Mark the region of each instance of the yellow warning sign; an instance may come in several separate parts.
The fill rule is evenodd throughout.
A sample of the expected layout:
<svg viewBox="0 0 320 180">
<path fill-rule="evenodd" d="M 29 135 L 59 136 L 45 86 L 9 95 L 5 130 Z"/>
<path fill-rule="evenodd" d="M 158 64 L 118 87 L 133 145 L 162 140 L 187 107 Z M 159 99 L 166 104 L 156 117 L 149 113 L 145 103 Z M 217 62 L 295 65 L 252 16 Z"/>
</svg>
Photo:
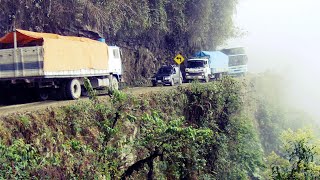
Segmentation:
<svg viewBox="0 0 320 180">
<path fill-rule="evenodd" d="M 174 59 L 175 62 L 179 65 L 183 62 L 184 62 L 185 59 L 184 58 L 181 54 L 178 54 Z"/>
</svg>

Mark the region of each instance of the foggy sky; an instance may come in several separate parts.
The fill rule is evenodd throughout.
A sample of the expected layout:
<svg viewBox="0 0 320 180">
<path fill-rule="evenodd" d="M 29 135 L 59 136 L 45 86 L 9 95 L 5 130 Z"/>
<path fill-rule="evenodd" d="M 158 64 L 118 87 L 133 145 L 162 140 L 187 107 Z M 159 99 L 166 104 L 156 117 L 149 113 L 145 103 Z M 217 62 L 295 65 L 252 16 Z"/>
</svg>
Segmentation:
<svg viewBox="0 0 320 180">
<path fill-rule="evenodd" d="M 319 107 L 320 99 L 320 80 L 317 78 L 320 77 L 320 59 L 318 53 L 320 53 L 320 9 L 320 0 L 240 0 L 235 17 L 236 25 L 248 33 L 246 36 L 240 39 L 231 40 L 228 44 L 230 46 L 245 46 L 249 57 L 249 71 L 257 73 L 267 70 L 278 72 L 285 76 L 284 88 L 288 91 L 288 102 L 293 106 L 298 107 L 314 115 L 320 116 L 320 111 Z"/>
</svg>

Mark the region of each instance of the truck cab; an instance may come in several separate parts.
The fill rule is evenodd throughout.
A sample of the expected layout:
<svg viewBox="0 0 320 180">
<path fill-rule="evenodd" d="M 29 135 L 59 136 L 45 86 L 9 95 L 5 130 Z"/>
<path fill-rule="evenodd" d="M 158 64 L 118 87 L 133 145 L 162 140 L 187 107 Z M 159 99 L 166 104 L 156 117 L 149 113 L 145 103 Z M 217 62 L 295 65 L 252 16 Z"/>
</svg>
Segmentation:
<svg viewBox="0 0 320 180">
<path fill-rule="evenodd" d="M 189 82 L 196 79 L 201 80 L 205 82 L 209 82 L 209 80 L 214 78 L 216 79 L 221 78 L 222 75 L 227 73 L 228 71 L 228 65 L 229 59 L 227 55 L 219 51 L 199 51 L 191 58 L 187 60 L 187 67 L 185 71 L 186 73 L 186 78 Z"/>
<path fill-rule="evenodd" d="M 185 70 L 186 74 L 186 80 L 188 81 L 197 80 L 195 79 L 206 81 L 204 82 L 208 82 L 211 77 L 211 73 L 209 65 L 209 58 L 193 58 L 187 60 L 187 66 Z"/>
<path fill-rule="evenodd" d="M 182 72 L 181 74 L 180 69 L 178 66 L 166 65 L 159 68 L 159 69 L 151 79 L 152 84 L 153 86 L 157 86 L 159 84 L 165 85 L 169 85 L 173 86 L 176 84 L 182 84 Z"/>
<path fill-rule="evenodd" d="M 118 82 L 122 82 L 122 67 L 121 52 L 120 48 L 117 46 L 108 46 L 109 60 L 108 62 L 109 72 L 112 72 L 113 76 L 115 76 L 117 78 Z"/>
</svg>

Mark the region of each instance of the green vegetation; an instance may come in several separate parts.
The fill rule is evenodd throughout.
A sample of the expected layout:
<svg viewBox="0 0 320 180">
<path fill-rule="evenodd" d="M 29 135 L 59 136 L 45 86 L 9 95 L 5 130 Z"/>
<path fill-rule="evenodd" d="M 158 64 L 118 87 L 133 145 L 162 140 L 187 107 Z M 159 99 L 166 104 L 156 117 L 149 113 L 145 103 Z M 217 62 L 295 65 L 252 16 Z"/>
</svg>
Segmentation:
<svg viewBox="0 0 320 180">
<path fill-rule="evenodd" d="M 291 107 L 290 104 L 286 103 L 288 97 L 284 87 L 284 79 L 280 76 L 269 72 L 252 78 L 252 85 L 254 85 L 254 92 L 250 94 L 252 98 L 256 99 L 254 105 L 255 109 L 255 113 L 254 113 L 261 141 L 264 151 L 266 157 L 268 157 L 266 163 L 266 169 L 263 176 L 266 179 L 317 179 L 320 177 L 319 172 L 319 143 L 316 141 L 319 140 L 319 127 L 312 117 L 304 112 Z M 307 130 L 300 129 L 305 127 L 311 128 Z M 317 134 L 313 135 L 312 131 L 317 132 Z"/>
<path fill-rule="evenodd" d="M 244 113 L 242 88 L 241 84 L 229 77 L 216 82 L 207 84 L 192 83 L 192 85 L 160 93 L 143 95 L 134 97 L 119 91 L 114 91 L 107 102 L 94 98 L 90 101 L 80 101 L 74 105 L 21 116 L 13 116 L 2 119 L 0 132 L 1 142 L 1 158 L 0 172 L 3 178 L 34 178 L 38 177 L 57 178 L 71 178 L 90 179 L 97 178 L 118 179 L 135 178 L 140 179 L 147 178 L 167 178 L 176 179 L 183 178 L 190 179 L 198 177 L 203 179 L 214 178 L 248 179 L 260 176 L 264 168 L 263 164 L 263 150 L 259 142 L 258 133 L 254 127 L 254 121 Z"/>
<path fill-rule="evenodd" d="M 110 99 L 101 101 L 86 80 L 85 84 L 91 101 L 80 101 L 73 105 L 36 112 L 8 116 L 0 118 L 0 176 L 4 179 L 104 179 L 155 179 L 315 179 L 319 178 L 319 146 L 308 131 L 296 130 L 306 124 L 313 123 L 310 117 L 289 107 L 284 101 L 285 94 L 282 90 L 280 77 L 270 74 L 265 74 L 244 80 L 236 80 L 229 78 L 206 84 L 195 83 L 169 91 L 147 94 L 136 97 L 117 91 L 110 91 Z M 211 50 L 220 45 L 228 38 L 236 35 L 232 21 L 232 17 L 237 0 L 165 0 L 151 1 L 84 0 L 80 1 L 50 0 L 0 0 L 0 35 L 12 30 L 13 14 L 16 20 L 16 27 L 28 30 L 50 32 L 67 35 L 83 36 L 92 38 L 105 37 L 109 44 L 116 44 L 123 49 L 125 80 L 143 85 L 160 64 L 171 62 L 176 52 L 181 52 L 185 56 L 199 49 Z M 315 132 L 319 132 L 319 128 L 314 126 Z M 285 131 L 288 127 L 295 131 Z"/>
<path fill-rule="evenodd" d="M 256 91 L 265 85 L 272 77 L 265 76 L 260 80 L 253 78 L 246 80 L 237 80 L 226 77 L 215 82 L 203 84 L 196 82 L 186 86 L 180 86 L 175 89 L 156 93 L 151 93 L 135 96 L 118 91 L 111 91 L 110 98 L 106 99 L 97 98 L 94 92 L 88 92 L 91 97 L 89 101 L 79 101 L 73 105 L 43 111 L 3 117 L 0 122 L 0 176 L 6 179 L 22 178 L 27 179 L 37 178 L 72 179 L 147 179 L 269 179 L 312 179 L 319 177 L 319 145 L 309 131 L 295 130 L 283 131 L 289 127 L 289 122 L 300 121 L 300 116 L 287 115 L 286 111 L 277 107 L 281 99 L 272 98 L 278 91 L 274 87 L 272 96 L 269 91 Z M 91 85 L 85 84 L 89 89 Z"/>
<path fill-rule="evenodd" d="M 295 132 L 289 129 L 282 134 L 282 147 L 281 156 L 280 156 L 273 152 L 268 158 L 268 163 L 271 168 L 271 172 L 270 170 L 268 175 L 274 179 L 316 179 L 320 177 L 320 149 L 319 142 L 315 141 L 315 138 L 310 130 L 299 130 Z"/>
</svg>

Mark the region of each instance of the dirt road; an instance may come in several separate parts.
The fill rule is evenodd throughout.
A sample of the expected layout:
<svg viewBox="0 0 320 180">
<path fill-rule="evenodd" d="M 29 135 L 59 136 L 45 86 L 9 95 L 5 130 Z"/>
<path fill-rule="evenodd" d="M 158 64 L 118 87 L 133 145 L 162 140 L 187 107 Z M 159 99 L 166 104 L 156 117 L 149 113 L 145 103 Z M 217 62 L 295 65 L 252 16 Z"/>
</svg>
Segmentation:
<svg viewBox="0 0 320 180">
<path fill-rule="evenodd" d="M 78 100 L 55 101 L 45 101 L 28 103 L 24 104 L 20 104 L 5 106 L 0 106 L 0 116 L 6 116 L 10 114 L 34 111 L 47 108 L 50 107 L 58 107 L 70 105 L 75 103 L 79 101 L 86 101 L 89 99 L 85 97 Z M 135 95 L 144 94 L 150 92 L 156 92 L 168 90 L 174 88 L 176 88 L 176 86 L 173 87 L 169 86 L 162 86 L 158 87 L 140 87 L 130 88 L 122 90 L 123 91 L 127 93 Z M 99 96 L 99 98 L 105 98 L 108 96 L 106 95 L 104 96 Z"/>
</svg>

